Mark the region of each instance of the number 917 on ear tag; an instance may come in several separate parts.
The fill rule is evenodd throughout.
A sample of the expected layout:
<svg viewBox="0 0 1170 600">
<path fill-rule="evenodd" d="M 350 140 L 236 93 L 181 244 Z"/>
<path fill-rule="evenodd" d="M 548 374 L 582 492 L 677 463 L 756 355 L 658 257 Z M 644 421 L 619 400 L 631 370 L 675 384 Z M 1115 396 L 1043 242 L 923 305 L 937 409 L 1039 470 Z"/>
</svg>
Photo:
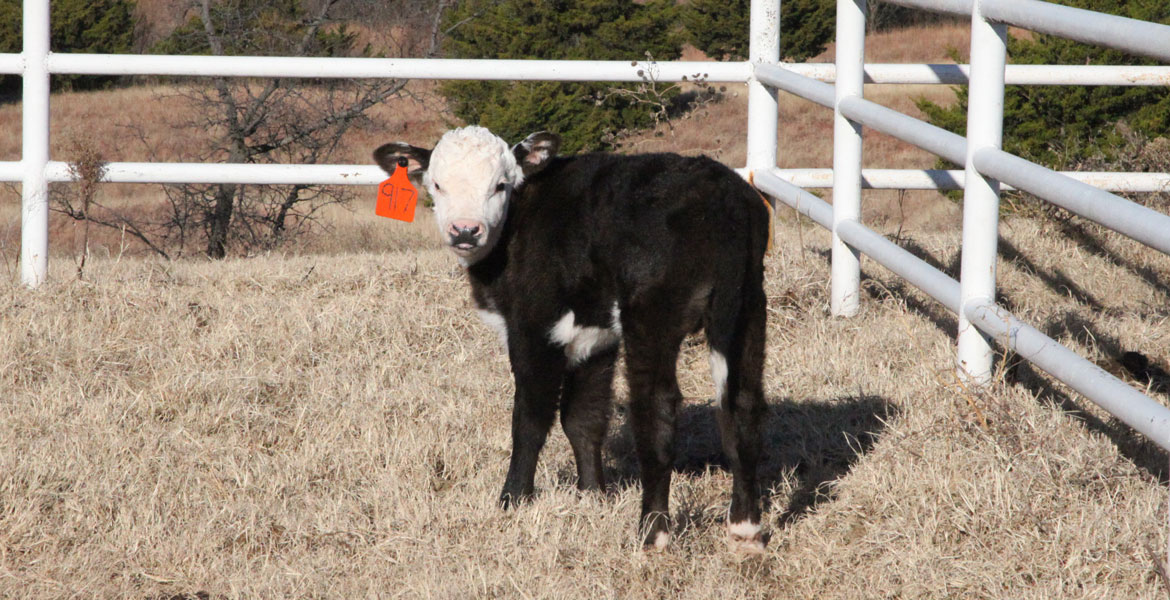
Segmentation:
<svg viewBox="0 0 1170 600">
<path fill-rule="evenodd" d="M 376 215 L 408 222 L 413 222 L 418 193 L 408 178 L 405 158 L 401 159 L 390 178 L 382 182 L 379 186 L 375 209 Z"/>
</svg>

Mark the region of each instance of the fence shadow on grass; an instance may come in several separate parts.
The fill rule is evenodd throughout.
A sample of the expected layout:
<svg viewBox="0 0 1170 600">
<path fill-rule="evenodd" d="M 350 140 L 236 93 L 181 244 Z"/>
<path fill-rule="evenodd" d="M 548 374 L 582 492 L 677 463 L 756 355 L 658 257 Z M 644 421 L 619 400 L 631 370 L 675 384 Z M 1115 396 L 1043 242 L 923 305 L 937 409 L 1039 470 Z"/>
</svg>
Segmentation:
<svg viewBox="0 0 1170 600">
<path fill-rule="evenodd" d="M 1092 431 L 1104 434 L 1115 444 L 1121 453 L 1141 469 L 1164 484 L 1170 481 L 1170 469 L 1167 452 L 1114 417 L 1102 419 L 1083 407 L 1087 401 L 1061 390 L 1040 374 L 1037 369 L 1025 361 L 1020 361 L 1005 373 L 1009 382 L 1022 386 L 1042 401 L 1051 403 L 1067 413 L 1071 417 L 1081 421 Z M 1051 319 L 1043 328 L 1046 334 L 1054 339 L 1071 337 L 1089 345 L 1095 345 L 1099 353 L 1108 360 L 1101 366 L 1124 381 L 1129 380 L 1153 394 L 1170 395 L 1170 372 L 1140 352 L 1125 350 L 1117 338 L 1108 334 L 1089 319 L 1079 314 L 1068 312 Z"/>
<path fill-rule="evenodd" d="M 1114 418 L 1102 419 L 1086 409 L 1083 403 L 1087 401 L 1063 391 L 1044 377 L 1027 361 L 1016 359 L 1005 375 L 1009 383 L 1021 385 L 1041 401 L 1058 407 L 1093 431 L 1107 436 L 1123 455 L 1143 471 L 1163 483 L 1170 481 L 1170 469 L 1167 452 L 1145 437 Z M 1041 328 L 1053 339 L 1069 336 L 1092 341 L 1103 355 L 1118 368 L 1108 369 L 1124 380 L 1128 379 L 1156 394 L 1170 394 L 1170 371 L 1142 353 L 1124 349 L 1118 340 L 1098 328 L 1090 320 L 1070 312 Z M 952 339 L 957 332 L 957 320 L 949 311 L 934 302 L 920 300 L 899 280 L 873 285 L 876 279 L 862 272 L 863 290 L 876 299 L 888 296 L 903 303 L 909 311 L 927 320 Z M 1037 274 L 1054 292 L 1070 295 L 1089 310 L 1099 311 L 1104 309 L 1100 302 L 1061 273 L 1047 275 L 1013 245 L 1000 238 L 1006 258 Z M 946 265 L 926 250 L 911 241 L 903 240 L 902 244 L 907 250 L 949 275 L 958 270 L 957 259 Z M 1163 290 L 1161 281 L 1153 271 L 1125 264 L 1124 260 L 1099 247 L 1108 259 L 1135 272 L 1151 285 Z M 997 295 L 997 301 L 1010 309 L 1016 304 L 1010 296 L 1001 291 Z M 1000 364 L 1004 350 L 996 347 L 996 363 Z M 828 262 L 828 251 L 820 253 Z"/>
<path fill-rule="evenodd" d="M 834 498 L 835 494 L 831 484 L 847 474 L 854 464 L 873 447 L 889 421 L 898 415 L 898 407 L 883 398 L 872 394 L 819 401 L 797 401 L 787 398 L 769 400 L 762 436 L 764 457 L 759 468 L 761 489 L 765 492 L 783 481 L 790 472 L 795 479 L 796 487 L 784 506 L 765 506 L 774 516 L 779 511 L 778 523 L 785 527 L 817 506 Z M 692 400 L 679 407 L 674 472 L 687 475 L 701 475 L 714 471 L 729 471 L 718 434 L 717 409 L 713 402 L 696 403 Z M 612 461 L 606 476 L 622 488 L 639 485 L 632 430 L 627 419 L 622 419 L 607 448 Z M 722 520 L 724 516 L 678 506 L 675 511 L 681 525 L 709 525 L 708 521 Z"/>
<path fill-rule="evenodd" d="M 1078 222 L 1074 220 L 1059 221 L 1060 231 L 1088 252 L 1118 267 L 1122 268 L 1143 280 L 1150 286 L 1164 294 L 1170 294 L 1170 282 L 1156 269 L 1150 266 L 1137 264 L 1109 247 L 1104 234 L 1093 232 L 1095 225 Z"/>
<path fill-rule="evenodd" d="M 1071 418 L 1081 422 L 1091 431 L 1105 435 L 1117 448 L 1119 452 L 1141 470 L 1163 484 L 1170 482 L 1167 452 L 1153 442 L 1114 417 L 1102 418 L 1085 409 L 1087 400 L 1064 391 L 1039 374 L 1037 369 L 1025 361 L 1017 365 L 1011 371 L 1010 381 L 1019 385 L 1033 393 L 1040 402 L 1049 403 L 1063 411 Z"/>
<path fill-rule="evenodd" d="M 1058 268 L 1046 269 L 1037 265 L 1012 242 L 1000 235 L 999 240 L 999 253 L 1004 259 L 1030 275 L 1041 280 L 1053 293 L 1071 298 L 1081 305 L 1096 311 L 1101 311 L 1106 309 L 1105 305 L 1099 301 L 1096 297 L 1068 277 L 1063 271 Z"/>
<path fill-rule="evenodd" d="M 912 286 L 898 277 L 882 279 L 871 275 L 866 269 L 862 269 L 860 276 L 861 290 L 871 298 L 879 301 L 889 297 L 904 304 L 909 311 L 926 319 L 943 333 L 952 338 L 957 335 L 958 325 L 957 318 L 939 303 L 930 298 L 921 299 L 911 292 Z M 952 278 L 959 268 L 957 253 L 951 262 L 945 265 L 927 250 L 906 237 L 899 242 L 903 248 Z M 831 253 L 827 250 L 817 252 L 829 267 L 831 265 Z"/>
</svg>

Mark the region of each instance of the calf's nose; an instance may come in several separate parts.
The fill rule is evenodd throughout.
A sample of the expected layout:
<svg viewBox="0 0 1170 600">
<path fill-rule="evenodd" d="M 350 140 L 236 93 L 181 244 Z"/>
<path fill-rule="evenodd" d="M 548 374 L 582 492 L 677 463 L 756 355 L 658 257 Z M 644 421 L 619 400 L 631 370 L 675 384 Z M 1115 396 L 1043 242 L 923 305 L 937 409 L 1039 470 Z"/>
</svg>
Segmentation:
<svg viewBox="0 0 1170 600">
<path fill-rule="evenodd" d="M 483 229 L 482 225 L 478 222 L 470 220 L 454 220 L 448 228 L 448 234 L 451 240 L 451 246 L 468 246 L 473 247 L 478 245 L 478 237 Z"/>
</svg>

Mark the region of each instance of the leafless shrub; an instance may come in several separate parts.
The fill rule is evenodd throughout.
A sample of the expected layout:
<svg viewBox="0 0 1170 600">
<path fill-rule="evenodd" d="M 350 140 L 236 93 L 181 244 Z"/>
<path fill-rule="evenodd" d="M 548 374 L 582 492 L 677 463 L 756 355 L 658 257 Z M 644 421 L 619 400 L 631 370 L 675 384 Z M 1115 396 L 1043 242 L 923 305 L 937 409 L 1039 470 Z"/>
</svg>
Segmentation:
<svg viewBox="0 0 1170 600">
<path fill-rule="evenodd" d="M 80 140 L 74 140 L 73 145 L 76 158 L 69 165 L 70 173 L 79 184 L 79 192 L 81 204 L 80 211 L 80 217 L 84 222 L 84 230 L 83 237 L 78 250 L 77 273 L 79 279 L 83 278 L 85 263 L 89 255 L 89 237 L 90 221 L 87 217 L 97 191 L 98 184 L 104 176 L 106 170 L 105 163 L 100 154 L 92 145 Z"/>
<path fill-rule="evenodd" d="M 638 106 L 648 107 L 653 129 L 665 124 L 670 135 L 674 134 L 674 121 L 685 120 L 697 115 L 705 114 L 705 109 L 710 105 L 721 100 L 726 88 L 707 85 L 707 74 L 697 73 L 689 77 L 684 77 L 684 81 L 665 85 L 659 80 L 659 69 L 651 53 L 646 52 L 647 66 L 637 71 L 641 81 L 626 87 L 619 86 L 611 87 L 593 99 L 598 106 L 611 98 L 622 98 Z M 628 129 L 605 132 L 602 140 L 606 145 L 616 148 L 631 147 L 637 145 L 633 138 L 639 131 Z M 655 131 L 657 137 L 665 134 L 661 131 Z"/>
<path fill-rule="evenodd" d="M 170 123 L 172 130 L 190 133 L 189 139 L 211 139 L 208 145 L 189 149 L 195 161 L 258 164 L 313 164 L 331 161 L 337 154 L 343 137 L 353 129 L 371 126 L 370 109 L 387 100 L 405 94 L 406 80 L 250 79 L 215 77 L 182 87 L 175 94 L 190 107 Z M 330 205 L 348 203 L 354 195 L 345 188 L 310 185 L 267 186 L 231 184 L 167 186 L 165 208 L 133 215 L 124 213 L 100 220 L 84 208 L 70 207 L 70 217 L 124 229 L 162 257 L 184 256 L 193 244 L 202 245 L 207 257 L 224 258 L 230 249 L 245 255 L 276 247 L 314 227 L 319 211 Z M 263 40 L 263 51 L 284 56 L 311 56 L 321 51 L 322 36 L 326 31 L 356 45 L 361 35 L 341 28 L 338 12 L 344 5 L 350 12 L 349 19 L 358 19 L 357 7 L 335 0 L 308 3 L 303 22 L 290 23 L 284 29 L 266 25 L 263 2 L 215 3 L 210 0 L 194 0 L 186 10 L 203 28 L 183 32 L 191 41 L 207 47 L 212 55 L 229 55 L 240 38 L 256 37 Z M 380 36 L 378 46 L 431 57 L 441 41 L 440 18 L 449 1 L 418 1 L 396 6 L 395 16 L 410 16 L 386 38 Z M 374 51 L 368 42 L 356 50 L 364 55 Z M 385 18 L 385 9 L 378 11 L 367 1 L 365 8 Z"/>
<path fill-rule="evenodd" d="M 106 171 L 105 161 L 94 140 L 75 137 L 70 143 L 69 154 L 73 158 L 69 162 L 71 174 L 76 183 L 65 189 L 55 185 L 50 188 L 50 206 L 52 210 L 83 224 L 83 234 L 78 248 L 77 271 L 79 279 L 83 276 L 85 263 L 89 253 L 90 223 L 122 231 L 123 236 L 129 234 L 156 253 L 165 258 L 171 257 L 160 242 L 159 225 L 147 215 L 131 208 L 115 206 L 99 201 L 97 191 Z"/>
</svg>

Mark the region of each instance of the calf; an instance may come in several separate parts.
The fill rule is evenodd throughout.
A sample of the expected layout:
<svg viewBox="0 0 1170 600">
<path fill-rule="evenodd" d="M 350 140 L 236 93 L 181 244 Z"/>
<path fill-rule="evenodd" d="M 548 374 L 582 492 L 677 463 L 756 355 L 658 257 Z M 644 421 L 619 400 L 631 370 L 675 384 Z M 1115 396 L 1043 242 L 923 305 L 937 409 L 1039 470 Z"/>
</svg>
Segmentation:
<svg viewBox="0 0 1170 600">
<path fill-rule="evenodd" d="M 632 421 L 643 489 L 640 521 L 645 545 L 662 549 L 670 542 L 669 495 L 677 409 L 681 399 L 675 372 L 680 345 L 687 334 L 704 328 L 709 346 L 709 361 L 719 403 L 718 420 L 723 446 L 734 476 L 728 526 L 732 545 L 747 551 L 763 550 L 757 471 L 764 406 L 761 385 L 766 318 L 762 263 L 768 236 L 769 214 L 758 193 L 730 169 L 708 158 L 661 154 L 625 156 L 600 153 L 558 158 L 559 136 L 536 132 L 512 148 L 485 128 L 472 126 L 446 132 L 432 151 L 397 142 L 379 147 L 373 157 L 389 173 L 402 163 L 432 196 L 440 235 L 465 268 L 480 315 L 505 341 L 515 381 L 511 459 L 500 500 L 506 508 L 533 495 L 536 460 L 558 412 L 575 457 L 580 490 L 604 490 L 601 450 L 611 413 L 613 373 L 620 342 L 625 344 Z"/>
</svg>

